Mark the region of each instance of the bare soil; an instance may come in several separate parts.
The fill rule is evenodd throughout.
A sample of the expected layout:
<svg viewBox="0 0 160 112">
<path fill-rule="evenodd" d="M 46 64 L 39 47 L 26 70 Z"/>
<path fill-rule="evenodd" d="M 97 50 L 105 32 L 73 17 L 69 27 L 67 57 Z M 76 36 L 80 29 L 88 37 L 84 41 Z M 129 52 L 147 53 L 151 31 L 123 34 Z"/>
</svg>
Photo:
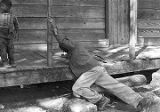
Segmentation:
<svg viewBox="0 0 160 112">
<path fill-rule="evenodd" d="M 39 100 L 41 100 L 49 98 L 57 97 L 71 92 L 72 81 L 66 81 L 64 82 L 42 84 L 26 86 L 23 87 L 25 88 L 21 88 L 18 86 L 16 87 L 0 88 L 0 104 L 3 104 L 4 106 L 4 108 L 2 108 L 1 107 L 0 112 L 46 112 L 47 109 L 45 109 L 41 108 L 37 102 Z"/>
</svg>

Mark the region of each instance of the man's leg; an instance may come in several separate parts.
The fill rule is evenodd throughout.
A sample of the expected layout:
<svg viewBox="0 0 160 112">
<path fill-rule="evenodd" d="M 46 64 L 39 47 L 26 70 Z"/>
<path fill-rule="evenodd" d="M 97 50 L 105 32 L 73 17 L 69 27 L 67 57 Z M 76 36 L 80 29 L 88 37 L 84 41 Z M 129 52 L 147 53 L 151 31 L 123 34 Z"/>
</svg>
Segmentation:
<svg viewBox="0 0 160 112">
<path fill-rule="evenodd" d="M 7 50 L 9 62 L 10 65 L 14 65 L 15 64 L 14 57 L 14 49 L 13 40 L 8 40 Z"/>
<path fill-rule="evenodd" d="M 137 107 L 137 106 L 139 103 L 143 98 L 141 95 L 132 90 L 133 89 L 129 87 L 124 84 L 119 82 L 115 79 L 109 75 L 104 67 L 99 67 L 99 71 L 101 75 L 96 81 L 95 83 L 100 86 L 106 89 L 113 94 L 119 98 L 126 103 L 127 103 L 135 107 L 136 109 Z"/>
<path fill-rule="evenodd" d="M 99 77 L 101 74 L 99 74 L 99 73 L 96 69 L 96 67 L 82 74 L 77 80 L 73 86 L 72 89 L 75 96 L 81 96 L 85 98 L 92 103 L 95 103 L 99 101 L 102 97 L 103 96 L 96 91 L 90 88 L 95 82 Z"/>
<path fill-rule="evenodd" d="M 0 39 L 0 54 L 2 62 L 4 65 L 7 64 L 8 64 L 7 51 L 6 52 L 7 47 L 6 42 L 4 39 Z"/>
</svg>

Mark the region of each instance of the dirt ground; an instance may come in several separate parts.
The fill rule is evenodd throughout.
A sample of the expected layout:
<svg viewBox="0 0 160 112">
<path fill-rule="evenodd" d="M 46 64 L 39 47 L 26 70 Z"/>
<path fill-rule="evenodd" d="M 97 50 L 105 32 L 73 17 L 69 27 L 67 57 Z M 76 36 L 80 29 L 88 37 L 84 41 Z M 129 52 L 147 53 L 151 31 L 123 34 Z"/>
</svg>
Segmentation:
<svg viewBox="0 0 160 112">
<path fill-rule="evenodd" d="M 0 112 L 60 112 L 58 110 L 62 107 L 61 103 L 63 100 L 67 100 L 65 98 L 72 93 L 71 89 L 73 84 L 73 81 L 66 81 L 62 82 L 48 83 L 43 84 L 29 85 L 25 85 L 24 88 L 20 88 L 20 86 L 4 88 L 0 88 L 0 104 L 4 104 L 4 108 L 0 108 Z M 103 112 L 136 112 L 133 108 L 126 104 L 122 102 L 119 102 L 119 101 L 117 98 L 112 96 L 111 98 L 117 101 L 118 101 L 117 105 L 116 103 L 115 105 L 117 109 L 109 109 Z M 152 73 L 148 72 L 146 73 L 150 74 Z M 147 78 L 150 79 L 150 78 L 151 77 Z M 53 109 L 54 107 L 54 111 Z"/>
<path fill-rule="evenodd" d="M 16 87 L 0 88 L 0 104 L 2 104 L 4 105 L 4 109 L 0 109 L 0 112 L 46 112 L 47 109 L 42 108 L 38 102 L 44 100 L 60 96 L 71 92 L 71 88 L 72 82 L 70 81 L 65 81 L 67 82 L 52 83 L 42 84 L 36 85 L 24 86 L 24 88 Z"/>
<path fill-rule="evenodd" d="M 59 112 L 52 109 L 57 107 L 57 111 L 61 106 L 59 102 L 59 101 L 52 100 L 55 99 L 65 97 L 66 97 L 65 95 L 72 93 L 71 90 L 73 83 L 72 81 L 66 81 L 64 82 L 39 84 L 34 85 L 24 86 L 24 88 L 20 88 L 20 86 L 15 87 L 1 88 L 0 89 L 0 104 L 4 104 L 4 108 L 2 108 L 1 107 L 0 112 Z M 120 107 L 122 111 L 118 110 L 109 109 L 103 112 L 135 112 L 127 106 L 126 104 L 122 103 L 120 104 L 122 105 L 118 105 L 118 109 Z M 55 102 L 57 103 L 55 107 L 53 107 L 54 103 Z M 126 111 L 126 110 L 130 110 L 131 111 Z"/>
</svg>

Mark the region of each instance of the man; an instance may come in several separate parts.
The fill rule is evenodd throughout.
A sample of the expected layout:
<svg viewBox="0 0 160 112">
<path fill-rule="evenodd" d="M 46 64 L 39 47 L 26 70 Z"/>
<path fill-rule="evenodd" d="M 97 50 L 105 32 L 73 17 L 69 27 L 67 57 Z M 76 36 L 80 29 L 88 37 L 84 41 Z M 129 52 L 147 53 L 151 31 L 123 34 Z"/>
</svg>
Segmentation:
<svg viewBox="0 0 160 112">
<path fill-rule="evenodd" d="M 81 96 L 90 102 L 97 105 L 99 111 L 103 111 L 107 107 L 110 102 L 110 99 L 109 99 L 103 95 L 92 89 L 91 88 L 92 85 L 95 84 L 102 87 L 106 89 L 114 95 L 116 96 L 128 104 L 138 109 L 138 110 L 142 110 L 145 107 L 153 103 L 150 99 L 144 98 L 139 94 L 134 91 L 129 87 L 119 82 L 113 78 L 108 74 L 106 70 L 87 50 L 84 46 L 77 42 L 72 41 L 68 38 L 59 36 L 58 33 L 58 29 L 56 25 L 54 20 L 50 18 L 49 21 L 51 24 L 51 30 L 52 32 L 59 44 L 59 46 L 63 51 L 67 52 L 69 61 L 69 66 L 71 70 L 77 78 L 77 79 L 72 88 L 73 92 L 73 94 L 77 97 Z"/>
<path fill-rule="evenodd" d="M 14 49 L 13 40 L 18 31 L 18 23 L 17 18 L 10 13 L 10 10 L 12 6 L 12 2 L 9 0 L 2 0 L 0 3 L 0 52 L 1 58 L 3 65 L 4 68 L 12 66 L 15 66 L 14 55 Z"/>
</svg>

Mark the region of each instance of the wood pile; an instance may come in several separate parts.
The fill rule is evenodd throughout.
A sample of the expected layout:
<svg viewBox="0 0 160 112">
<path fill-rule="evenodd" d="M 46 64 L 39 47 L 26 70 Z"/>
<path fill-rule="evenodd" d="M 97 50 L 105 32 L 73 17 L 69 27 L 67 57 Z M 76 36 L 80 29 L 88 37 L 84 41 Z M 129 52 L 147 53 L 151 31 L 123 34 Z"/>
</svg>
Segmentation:
<svg viewBox="0 0 160 112">
<path fill-rule="evenodd" d="M 123 83 L 131 87 L 137 92 L 142 95 L 142 96 L 147 97 L 156 102 L 156 105 L 150 106 L 152 107 L 144 108 L 146 109 L 142 112 L 159 112 L 160 110 L 160 87 L 159 89 L 151 87 L 153 86 L 149 84 L 149 85 L 146 84 L 147 80 L 145 76 L 143 75 L 137 74 L 139 75 L 135 75 L 121 78 L 118 78 L 116 79 Z M 64 103 L 63 112 L 97 112 L 97 107 L 95 105 L 88 102 L 82 99 L 78 99 L 74 98 L 75 99 L 68 99 L 68 101 Z M 132 107 L 131 106 L 120 101 L 116 100 L 115 103 L 112 103 L 114 104 L 103 112 L 136 112 L 137 110 Z M 95 86 L 94 89 L 97 88 L 99 89 L 99 92 L 104 92 L 104 89 L 100 88 Z M 152 82 L 154 80 L 153 78 Z"/>
<path fill-rule="evenodd" d="M 40 99 L 36 100 L 36 105 L 32 105 L 25 107 L 20 107 L 13 109 L 3 109 L 2 112 L 30 112 L 35 110 L 37 112 L 99 112 L 97 109 L 96 105 L 93 104 L 89 102 L 84 99 L 81 99 L 73 97 L 72 93 L 68 94 L 65 94 L 61 96 L 55 97 L 49 97 L 44 99 Z M 116 79 L 119 80 L 119 81 L 129 86 L 130 86 L 137 92 L 143 96 L 147 97 L 156 102 L 157 102 L 156 105 L 154 105 L 150 107 L 145 109 L 143 112 L 160 112 L 160 102 L 159 104 L 160 98 L 160 88 L 156 87 L 154 87 L 150 84 L 146 84 L 147 81 L 144 75 L 137 74 L 137 75 L 130 76 L 119 78 Z M 110 106 L 104 111 L 102 112 L 136 112 L 138 111 L 131 106 L 125 103 L 120 100 L 115 98 L 114 96 L 110 96 L 110 97 L 113 102 L 111 106 Z M 99 87 L 95 87 L 97 88 L 100 90 L 102 90 L 98 88 Z M 99 91 L 101 92 L 105 92 L 106 91 Z M 153 78 L 152 83 L 154 80 Z M 154 79 L 154 74 L 153 77 Z M 156 73 L 157 75 L 157 72 Z M 1 112 L 1 109 L 0 111 Z"/>
<path fill-rule="evenodd" d="M 48 109 L 51 110 L 48 112 L 54 112 L 52 111 L 57 112 L 97 112 L 97 108 L 96 105 L 93 104 L 83 99 L 74 98 L 71 94 L 70 96 L 66 98 L 67 97 L 62 98 L 64 97 L 59 98 L 59 100 L 59 102 L 57 98 L 56 100 L 60 103 L 56 103 L 56 106 L 54 102 L 53 105 L 51 105 L 49 106 L 53 108 L 51 109 L 52 108 Z M 133 75 L 135 76 L 131 76 L 120 78 L 118 78 L 116 79 L 123 83 L 129 86 L 133 87 L 143 85 L 145 85 L 147 81 L 148 80 L 144 77 L 146 76 L 140 75 Z M 128 105 L 121 102 L 115 102 L 115 105 L 112 105 L 114 106 L 109 108 L 104 112 L 126 112 L 127 109 L 128 111 L 129 112 L 130 109 L 133 112 L 135 109 L 132 107 Z M 92 87 L 95 89 L 96 89 L 100 92 L 105 92 L 104 89 L 100 88 L 96 86 Z M 115 108 L 114 107 L 115 107 L 119 108 L 119 104 L 121 107 L 125 107 L 127 106 L 126 110 L 125 108 L 121 110 L 119 110 Z M 52 104 L 50 103 L 52 102 L 47 102 L 50 104 Z M 64 100 L 60 100 L 61 99 L 66 99 Z M 41 106 L 44 106 L 42 103 Z M 46 106 L 45 108 L 47 108 Z"/>
</svg>

